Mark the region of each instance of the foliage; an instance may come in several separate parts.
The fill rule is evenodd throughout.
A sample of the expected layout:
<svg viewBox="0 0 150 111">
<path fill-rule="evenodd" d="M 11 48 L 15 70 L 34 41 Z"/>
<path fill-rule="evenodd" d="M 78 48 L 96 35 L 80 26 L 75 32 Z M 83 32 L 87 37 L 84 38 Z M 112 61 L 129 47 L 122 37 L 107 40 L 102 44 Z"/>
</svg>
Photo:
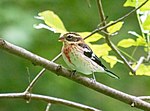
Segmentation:
<svg viewBox="0 0 150 111">
<path fill-rule="evenodd" d="M 66 30 L 60 18 L 52 11 L 46 11 L 42 12 L 38 14 L 41 18 L 42 19 L 44 20 L 47 25 L 53 29 L 55 29 L 51 31 L 54 31 L 56 33 L 65 33 L 66 31 Z"/>
<path fill-rule="evenodd" d="M 61 23 L 66 25 L 64 26 L 57 23 L 58 27 L 53 24 L 55 28 L 59 32 L 63 33 L 70 30 L 78 32 L 84 37 L 88 35 L 97 25 L 99 23 L 99 19 L 97 13 L 97 9 L 95 1 L 89 1 L 91 4 L 91 8 L 89 8 L 84 0 L 72 0 L 70 3 L 70 0 L 48 0 L 43 1 L 27 0 L 16 1 L 14 0 L 10 1 L 4 0 L 0 0 L 0 12 L 1 18 L 0 25 L 1 29 L 0 32 L 0 36 L 9 41 L 25 48 L 41 56 L 49 59 L 53 59 L 60 51 L 62 45 L 56 41 L 58 41 L 58 34 L 54 34 L 49 31 L 43 30 L 34 30 L 32 25 L 38 23 L 33 17 L 39 12 L 43 10 L 52 10 L 51 16 L 56 14 L 54 17 L 61 17 L 61 21 L 58 19 L 59 22 L 64 21 Z M 48 73 L 52 73 L 48 71 L 40 79 L 33 89 L 33 92 L 41 93 L 46 95 L 50 95 L 63 98 L 90 105 L 105 110 L 115 111 L 119 110 L 124 111 L 130 110 L 139 111 L 138 109 L 134 109 L 118 102 L 114 99 L 108 98 L 89 89 L 81 86 L 62 77 L 59 77 Z M 88 43 L 94 48 L 94 52 L 100 57 L 101 57 L 113 67 L 112 71 L 117 72 L 121 79 L 117 81 L 108 77 L 106 77 L 101 74 L 96 74 L 97 80 L 110 86 L 128 93 L 138 95 L 150 94 L 149 85 L 150 85 L 149 78 L 144 76 L 136 77 L 131 77 L 127 75 L 129 73 L 127 69 L 123 64 L 117 64 L 123 61 L 119 61 L 111 50 L 108 45 L 104 44 L 104 37 L 97 33 L 85 40 Z M 40 67 L 36 67 L 32 64 L 17 57 L 6 53 L 0 50 L 0 81 L 1 93 L 8 92 L 17 92 L 22 91 L 28 86 L 29 82 L 41 69 Z M 142 44 L 138 46 L 130 43 L 132 47 L 124 47 L 117 45 L 117 47 L 123 54 L 130 55 L 129 61 L 133 62 L 133 68 L 136 64 L 136 61 L 142 56 L 147 56 L 148 49 L 146 44 L 150 45 L 147 39 L 145 32 L 149 32 L 149 17 L 148 12 L 143 13 L 142 8 L 139 10 L 144 14 L 140 14 L 144 18 L 141 27 L 143 27 L 142 32 L 144 32 L 144 37 L 139 29 L 139 25 L 137 24 L 137 20 L 135 14 L 131 15 L 125 21 L 121 21 L 125 24 L 118 30 L 119 34 L 109 38 L 115 43 L 120 43 L 120 40 L 126 40 L 131 39 L 136 44 L 140 40 Z M 1 99 L 0 104 L 0 110 L 5 111 L 9 111 L 10 109 L 16 111 L 40 111 L 46 108 L 46 103 L 31 100 L 29 104 L 26 104 L 24 100 L 9 101 Z M 122 5 L 125 1 L 111 0 L 105 0 L 103 4 L 106 15 L 108 15 L 108 21 L 113 21 L 122 16 L 127 12 L 131 11 L 131 8 L 123 8 Z M 137 75 L 142 75 L 149 74 L 149 67 L 149 63 L 143 63 L 137 71 Z M 66 107 L 59 105 L 52 105 L 50 110 L 54 111 L 58 110 L 65 111 L 69 110 L 76 111 L 76 109 Z M 65 65 L 62 59 L 58 59 L 57 63 Z M 105 48 L 107 49 L 102 52 L 96 47 Z M 144 10 L 150 8 L 149 1 Z M 127 0 L 134 4 L 131 6 L 135 6 L 135 5 L 134 0 Z M 50 30 L 50 26 L 46 27 L 42 25 L 41 27 L 44 27 Z M 135 36 L 133 32 L 137 33 L 141 36 Z M 130 30 L 131 33 L 127 34 L 126 30 Z M 137 16 L 139 22 L 140 21 L 139 16 Z M 118 106 L 117 108 L 111 106 Z M 135 49 L 137 51 L 132 51 Z M 116 64 L 116 67 L 113 66 Z M 137 39 L 140 37 L 138 41 Z"/>
<path fill-rule="evenodd" d="M 112 68 L 118 62 L 123 63 L 115 56 L 109 55 L 109 53 L 112 49 L 105 43 L 100 45 L 101 44 L 94 44 L 96 43 L 91 44 L 91 42 L 94 42 L 99 41 L 104 38 L 103 36 L 97 33 L 93 35 L 86 40 L 85 41 L 92 49 L 96 54 L 98 57 L 102 57 L 106 62 L 110 63 L 110 67 Z M 39 18 L 43 17 L 45 22 L 52 30 L 51 31 L 59 33 L 63 33 L 66 32 L 66 29 L 65 29 L 63 24 L 61 20 L 57 15 L 52 12 L 54 11 L 47 10 L 49 11 L 45 11 L 38 14 L 41 17 L 37 17 Z M 120 47 L 128 48 L 132 46 L 136 47 L 143 46 L 146 52 L 148 53 L 149 47 L 149 40 L 147 43 L 146 39 L 147 38 L 140 35 L 133 31 L 129 31 L 129 33 L 137 37 L 136 40 L 135 40 L 131 38 L 126 39 L 122 39 L 118 44 L 119 48 Z M 120 30 L 123 24 L 123 22 L 119 22 L 107 28 L 108 33 L 112 34 Z M 144 30 L 150 30 L 149 27 L 149 15 L 148 15 L 143 23 L 140 22 L 141 28 Z M 79 34 L 83 37 L 85 37 L 91 33 L 89 32 L 80 32 Z M 124 6 L 134 6 L 132 2 L 128 1 L 127 1 Z M 138 71 L 141 70 L 140 72 L 142 72 L 142 68 L 139 68 Z M 146 73 L 144 74 L 146 75 L 150 75 L 150 74 Z M 142 74 L 136 73 L 139 75 L 141 75 Z M 57 20 L 54 22 L 55 18 Z M 112 21 L 109 24 L 114 22 Z M 146 7 L 148 6 L 143 6 Z M 149 38 L 149 33 L 148 36 Z M 148 48 L 147 50 L 145 49 Z M 43 28 L 42 26 L 41 28 Z M 146 8 L 145 9 L 146 11 Z M 137 14 L 138 16 L 138 13 Z"/>
<path fill-rule="evenodd" d="M 121 61 L 119 60 L 118 60 L 116 56 L 113 56 L 109 55 L 109 51 L 111 51 L 111 48 L 105 43 L 100 45 L 98 44 L 91 44 L 91 42 L 95 42 L 99 40 L 104 38 L 103 36 L 97 33 L 93 35 L 85 40 L 86 43 L 91 47 L 93 51 L 98 57 L 102 57 L 103 59 L 109 63 L 110 63 L 111 68 L 118 62 L 116 61 Z M 38 15 L 40 16 L 35 18 L 40 18 L 40 19 L 42 18 L 46 24 L 47 25 L 51 28 L 48 28 L 55 33 L 59 33 L 63 34 L 63 33 L 67 32 L 60 18 L 55 14 L 54 13 L 53 11 L 47 10 L 48 11 L 40 12 Z M 119 22 L 117 23 L 112 26 L 107 28 L 107 29 L 110 34 L 114 33 L 119 30 L 120 30 L 123 24 L 123 22 Z M 83 37 L 85 37 L 91 33 L 89 32 L 79 32 L 79 34 Z M 46 27 L 40 27 L 41 25 L 41 24 L 35 27 L 36 29 L 36 27 L 40 28 L 44 28 L 49 29 Z M 109 59 L 112 58 L 114 59 Z M 112 23 L 111 21 L 110 23 Z"/>
<path fill-rule="evenodd" d="M 146 52 L 149 56 L 150 50 L 150 12 L 149 14 L 150 8 L 150 1 L 148 1 L 144 6 L 137 11 L 137 16 L 138 20 L 142 33 L 142 35 L 140 35 L 133 31 L 130 31 L 128 32 L 136 37 L 136 40 L 129 38 L 130 39 L 125 39 L 121 40 L 118 44 L 118 46 L 126 48 L 133 46 L 137 47 L 141 47 L 140 46 L 144 48 L 145 54 Z M 150 76 L 150 67 L 144 64 L 141 64 L 139 68 L 137 70 L 136 74 L 139 75 L 145 75 Z M 144 0 L 135 1 L 127 0 L 125 4 L 124 5 L 125 7 L 129 6 L 136 7 L 140 5 L 140 4 L 144 2 Z M 137 62 L 133 63 L 132 67 L 135 67 L 136 63 Z"/>
<path fill-rule="evenodd" d="M 111 34 L 112 34 L 120 30 L 123 24 L 123 22 L 119 22 L 107 28 L 107 31 Z M 112 21 L 111 20 L 109 24 L 114 22 Z"/>
</svg>

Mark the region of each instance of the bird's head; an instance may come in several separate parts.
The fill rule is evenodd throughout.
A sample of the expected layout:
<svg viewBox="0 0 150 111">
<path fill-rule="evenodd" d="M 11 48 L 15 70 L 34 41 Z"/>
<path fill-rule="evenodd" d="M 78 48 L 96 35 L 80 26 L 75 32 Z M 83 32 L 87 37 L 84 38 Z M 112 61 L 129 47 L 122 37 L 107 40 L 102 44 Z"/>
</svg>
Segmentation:
<svg viewBox="0 0 150 111">
<path fill-rule="evenodd" d="M 59 37 L 59 41 L 66 43 L 76 43 L 83 42 L 83 38 L 78 34 L 73 32 L 68 32 L 70 33 L 66 33 L 64 34 Z"/>
</svg>

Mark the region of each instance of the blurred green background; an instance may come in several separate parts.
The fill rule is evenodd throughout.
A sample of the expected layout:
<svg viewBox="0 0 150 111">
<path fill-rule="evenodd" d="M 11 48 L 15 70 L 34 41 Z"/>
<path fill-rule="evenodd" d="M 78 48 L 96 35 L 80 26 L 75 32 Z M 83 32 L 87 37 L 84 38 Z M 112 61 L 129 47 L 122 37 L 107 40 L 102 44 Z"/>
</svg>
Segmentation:
<svg viewBox="0 0 150 111">
<path fill-rule="evenodd" d="M 95 0 L 90 0 L 91 8 L 88 7 L 87 0 L 43 0 L 39 1 L 35 0 L 0 0 L 0 37 L 1 37 L 8 41 L 24 48 L 34 53 L 50 60 L 52 59 L 60 52 L 62 44 L 57 41 L 59 34 L 54 34 L 48 30 L 42 29 L 38 30 L 33 28 L 33 24 L 37 24 L 42 21 L 34 19 L 34 18 L 38 13 L 47 10 L 51 10 L 55 12 L 63 21 L 65 26 L 68 31 L 91 31 L 96 28 L 99 23 L 99 18 L 97 6 Z M 38 82 L 33 89 L 33 93 L 35 93 L 47 95 L 62 98 L 95 107 L 100 109 L 104 111 L 140 111 L 139 109 L 133 108 L 119 101 L 104 95 L 85 87 L 65 78 L 57 76 L 48 70 L 38 81 Z M 28 61 L 14 55 L 8 53 L 0 49 L 0 93 L 17 92 L 21 92 L 25 90 L 29 83 L 29 77 L 33 79 L 36 75 L 42 68 L 34 65 Z M 115 80 L 103 74 L 96 74 L 97 81 L 114 88 L 124 92 L 130 94 L 137 96 L 144 95 L 149 95 L 150 93 L 149 87 L 150 85 L 149 77 L 143 76 L 128 76 L 129 72 L 128 68 L 124 65 L 119 63 L 111 70 L 114 72 L 122 79 L 118 80 Z M 31 100 L 30 104 L 25 102 L 27 101 L 20 99 L 0 99 L 0 111 L 44 111 L 47 105 L 44 101 L 37 101 Z M 108 21 L 115 20 L 133 9 L 122 7 L 126 0 L 102 0 L 103 5 L 106 16 L 108 16 Z M 134 13 L 124 20 L 125 23 L 119 33 L 119 34 L 112 38 L 112 42 L 116 43 L 121 39 L 130 37 L 135 38 L 127 33 L 130 30 L 134 30 L 140 34 L 140 32 L 136 16 Z M 58 105 L 52 104 L 50 111 L 77 111 L 79 110 L 61 105 Z M 139 49 L 135 54 L 137 59 L 141 56 L 142 50 Z M 61 57 L 57 62 L 62 65 L 67 67 Z M 125 51 L 131 54 L 133 49 L 131 48 Z M 102 60 L 103 63 L 109 68 L 109 64 Z M 106 41 L 100 41 L 101 43 Z"/>
</svg>

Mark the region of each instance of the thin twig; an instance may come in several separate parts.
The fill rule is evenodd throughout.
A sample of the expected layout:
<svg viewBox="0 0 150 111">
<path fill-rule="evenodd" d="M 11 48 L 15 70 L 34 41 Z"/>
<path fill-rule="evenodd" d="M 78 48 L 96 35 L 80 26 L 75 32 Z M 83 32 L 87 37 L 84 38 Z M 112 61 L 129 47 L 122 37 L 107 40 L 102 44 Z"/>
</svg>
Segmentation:
<svg viewBox="0 0 150 111">
<path fill-rule="evenodd" d="M 27 93 L 31 92 L 31 90 L 33 86 L 37 81 L 44 73 L 46 70 L 47 69 L 43 68 L 32 81 L 28 86 L 26 90 L 24 91 Z M 61 53 L 57 55 L 52 61 L 53 62 L 60 58 L 62 53 Z"/>
<path fill-rule="evenodd" d="M 106 30 L 107 27 L 111 26 L 120 21 L 124 19 L 134 12 L 145 4 L 147 1 L 145 1 L 145 2 L 135 9 L 128 13 L 124 16 L 120 18 L 113 22 L 114 23 L 108 24 L 106 25 L 106 21 L 105 17 L 103 17 L 101 16 L 104 16 L 104 13 L 101 13 L 101 11 L 100 12 L 100 17 L 102 17 L 101 19 L 103 20 L 101 20 L 103 24 L 104 25 L 105 23 L 105 26 L 102 27 L 93 31 L 91 34 L 84 38 L 85 39 L 86 39 L 95 33 L 99 31 Z M 29 85 L 25 91 L 28 92 L 29 92 L 38 79 L 39 78 L 41 77 L 46 70 L 47 69 L 42 69 L 38 75 L 37 73 L 37 75 Z M 108 43 L 116 53 L 123 59 L 124 63 L 126 63 L 126 64 L 129 68 L 131 71 L 132 72 L 134 72 L 130 69 L 133 67 L 130 67 L 130 66 L 126 60 L 117 49 L 118 48 L 112 47 L 114 46 L 109 44 L 113 44 L 112 43 Z M 102 10 L 102 6 L 98 5 L 99 9 L 99 10 Z M 62 55 L 60 54 L 57 56 L 55 57 L 59 57 Z M 97 0 L 98 3 L 102 3 L 98 1 L 100 0 Z M 53 63 L 55 60 L 53 61 L 52 59 Z"/>
<path fill-rule="evenodd" d="M 46 102 L 56 104 L 60 104 L 72 107 L 83 110 L 88 111 L 101 111 L 101 110 L 91 107 L 78 103 L 66 100 L 59 98 L 52 97 L 43 95 L 35 94 L 33 94 L 29 95 L 31 94 L 21 93 L 6 93 L 4 94 L 0 94 L 0 98 L 2 99 L 3 98 L 7 99 L 12 98 L 23 98 L 21 99 L 31 98 L 35 100 L 42 100 Z"/>
<path fill-rule="evenodd" d="M 110 41 L 109 36 L 108 34 L 104 33 L 106 42 L 111 48 L 122 60 L 129 68 L 131 71 L 132 69 L 132 68 L 125 58 L 124 57 L 119 51 L 119 49 L 118 51 L 114 44 Z M 98 10 L 99 8 L 99 13 L 101 21 L 103 21 L 105 19 L 105 15 L 103 9 L 101 0 L 97 0 Z M 106 26 L 107 25 L 106 22 L 107 21 L 103 22 L 103 26 Z M 105 32 L 108 32 L 106 31 L 108 30 L 104 29 Z M 132 70 L 131 72 L 133 72 Z"/>
<path fill-rule="evenodd" d="M 150 100 L 150 96 L 139 96 L 138 98 L 142 100 L 149 101 Z"/>
<path fill-rule="evenodd" d="M 98 8 L 99 11 L 97 12 L 99 12 L 100 22 L 102 22 L 102 26 L 105 26 L 106 24 L 106 22 L 105 17 L 106 19 L 104 12 L 103 13 L 103 8 L 101 2 L 101 0 L 97 0 Z M 103 30 L 106 31 L 106 29 Z"/>
<path fill-rule="evenodd" d="M 105 38 L 106 42 L 111 48 L 122 60 L 130 70 L 133 74 L 135 74 L 135 70 L 131 67 L 129 63 L 126 59 L 119 51 L 116 47 L 109 39 L 109 35 L 107 34 L 105 34 Z M 108 24 L 107 26 L 106 22 L 103 22 L 103 27 L 105 27 L 103 30 L 105 31 L 107 31 L 106 28 L 116 23 L 121 21 L 127 17 L 141 7 L 149 0 L 146 0 L 145 2 L 138 7 L 128 13 L 122 17 L 118 19 L 111 24 Z M 100 14 L 101 21 L 105 20 L 105 17 L 104 12 L 102 6 L 101 0 L 97 0 L 98 7 L 99 11 L 99 16 Z M 101 29 L 102 30 L 101 28 L 98 29 Z"/>
<path fill-rule="evenodd" d="M 49 111 L 50 107 L 51 107 L 51 103 L 48 103 L 45 111 Z"/>
<path fill-rule="evenodd" d="M 29 93 L 29 91 L 30 93 L 33 86 L 36 82 L 38 79 L 38 77 L 39 79 L 46 70 L 44 67 L 37 75 L 30 83 L 26 89 L 25 92 Z"/>
<path fill-rule="evenodd" d="M 134 107 L 136 107 L 140 109 L 146 110 L 146 111 L 150 110 L 150 104 L 142 100 L 141 100 L 135 96 L 127 94 L 115 89 L 109 87 L 98 82 L 95 82 L 93 83 L 90 78 L 83 76 L 82 76 L 79 74 L 78 74 L 71 76 L 72 74 L 72 72 L 63 67 L 60 67 L 60 65 L 43 58 L 28 51 L 20 47 L 10 43 L 1 39 L 0 40 L 0 49 L 2 49 L 13 54 L 18 55 L 18 56 L 28 60 L 35 64 L 43 67 L 52 72 L 54 72 L 50 74 L 54 74 L 62 76 L 74 81 L 87 87 L 101 93 L 113 98 L 114 98 L 123 102 L 130 105 L 133 103 L 134 103 Z M 31 96 L 33 96 L 32 93 Z M 28 95 L 30 94 L 25 94 Z M 30 97 L 29 95 L 28 98 Z"/>
<path fill-rule="evenodd" d="M 150 0 L 147 0 L 144 2 L 138 7 L 129 12 L 125 15 L 114 21 L 113 23 L 107 24 L 104 26 L 96 29 L 91 32 L 91 34 L 90 34 L 83 39 L 85 39 L 96 33 L 109 27 L 123 20 L 133 13 L 140 8 Z"/>
<path fill-rule="evenodd" d="M 145 57 L 143 56 L 141 57 L 140 58 L 136 66 L 135 66 L 133 70 L 136 71 L 143 62 L 145 59 Z"/>
<path fill-rule="evenodd" d="M 30 84 L 31 81 L 29 69 L 30 68 L 26 67 L 28 76 L 28 81 Z"/>
</svg>

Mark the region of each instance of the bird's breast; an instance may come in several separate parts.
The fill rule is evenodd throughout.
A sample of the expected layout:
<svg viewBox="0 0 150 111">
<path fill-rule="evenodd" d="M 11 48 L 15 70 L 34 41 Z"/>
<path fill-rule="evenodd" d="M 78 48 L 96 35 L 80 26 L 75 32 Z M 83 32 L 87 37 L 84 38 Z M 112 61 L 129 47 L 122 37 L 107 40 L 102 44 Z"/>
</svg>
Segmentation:
<svg viewBox="0 0 150 111">
<path fill-rule="evenodd" d="M 71 63 L 70 55 L 68 55 L 72 52 L 71 51 L 72 46 L 70 45 L 63 47 L 62 51 L 66 57 L 69 62 Z"/>
</svg>

